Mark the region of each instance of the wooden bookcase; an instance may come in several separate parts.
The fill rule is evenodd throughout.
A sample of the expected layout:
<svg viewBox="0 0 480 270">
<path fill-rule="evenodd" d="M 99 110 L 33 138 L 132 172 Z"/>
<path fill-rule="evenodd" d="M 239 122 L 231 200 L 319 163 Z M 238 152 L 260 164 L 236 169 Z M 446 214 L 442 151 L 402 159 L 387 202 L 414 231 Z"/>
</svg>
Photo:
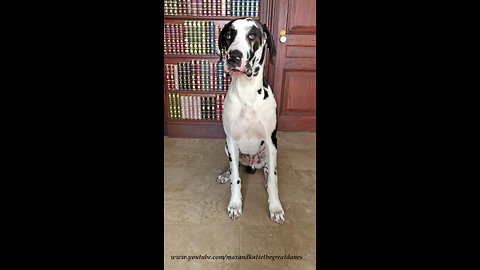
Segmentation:
<svg viewBox="0 0 480 270">
<path fill-rule="evenodd" d="M 225 138 L 225 134 L 223 128 L 221 120 L 193 120 L 169 119 L 168 93 L 193 94 L 199 95 L 222 94 L 226 94 L 228 91 L 196 91 L 174 90 L 167 90 L 167 85 L 165 77 L 163 75 L 164 89 L 164 125 L 165 135 L 177 138 Z M 211 16 L 197 16 L 175 15 L 164 15 L 164 23 L 179 23 L 190 20 L 201 21 L 212 21 L 222 27 L 230 21 L 239 17 Z M 164 54 L 164 64 L 175 64 L 179 62 L 186 62 L 192 59 L 208 60 L 211 62 L 220 60 L 218 55 L 194 55 Z M 269 7 L 268 0 L 259 0 L 259 15 L 258 19 L 263 23 L 267 23 L 268 13 Z M 165 66 L 164 68 L 164 73 L 165 75 Z"/>
</svg>

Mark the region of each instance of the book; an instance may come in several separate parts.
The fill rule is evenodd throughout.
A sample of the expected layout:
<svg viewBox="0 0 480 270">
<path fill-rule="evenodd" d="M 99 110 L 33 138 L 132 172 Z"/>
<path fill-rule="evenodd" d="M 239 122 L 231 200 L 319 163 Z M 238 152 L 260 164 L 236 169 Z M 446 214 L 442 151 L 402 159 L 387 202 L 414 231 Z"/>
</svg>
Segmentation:
<svg viewBox="0 0 480 270">
<path fill-rule="evenodd" d="M 214 22 L 212 21 L 210 21 L 208 25 L 209 29 L 209 54 L 211 55 L 215 55 L 215 44 L 214 37 L 215 39 L 214 26 Z"/>
<path fill-rule="evenodd" d="M 203 119 L 201 117 L 201 103 L 200 96 L 196 96 L 197 104 L 197 119 L 199 120 Z"/>
<path fill-rule="evenodd" d="M 172 115 L 172 93 L 168 93 L 168 101 L 167 99 L 169 109 L 168 112 L 168 114 L 169 118 L 173 118 Z"/>
<path fill-rule="evenodd" d="M 205 105 L 205 98 L 203 95 L 201 98 L 201 119 L 204 120 L 205 120 L 206 116 Z"/>
<path fill-rule="evenodd" d="M 195 91 L 197 90 L 196 79 L 195 62 L 193 59 L 190 62 L 190 75 L 189 80 L 191 84 L 191 89 L 189 89 Z"/>
<path fill-rule="evenodd" d="M 180 97 L 181 101 L 180 99 L 181 105 L 181 109 L 182 119 L 186 119 L 185 116 L 186 116 L 185 111 L 185 96 L 182 96 Z"/>
<path fill-rule="evenodd" d="M 232 16 L 231 7 L 231 0 L 226 0 L 226 16 Z"/>
<path fill-rule="evenodd" d="M 216 118 L 216 114 L 215 101 L 215 97 L 210 97 L 211 101 L 211 120 L 215 120 Z"/>
<path fill-rule="evenodd" d="M 216 120 L 220 120 L 220 99 L 219 94 L 217 94 L 215 100 L 216 111 L 215 109 L 216 116 Z"/>
<path fill-rule="evenodd" d="M 217 76 L 218 80 L 217 85 L 218 83 L 218 89 L 219 91 L 223 91 L 223 62 L 218 62 L 217 65 L 218 69 L 217 70 Z"/>
<path fill-rule="evenodd" d="M 192 15 L 191 0 L 186 0 L 186 15 L 192 16 L 190 15 Z"/>
<path fill-rule="evenodd" d="M 174 88 L 175 90 L 179 90 L 179 83 L 178 78 L 179 76 L 178 71 L 178 67 L 177 65 L 173 65 L 174 73 Z"/>
</svg>

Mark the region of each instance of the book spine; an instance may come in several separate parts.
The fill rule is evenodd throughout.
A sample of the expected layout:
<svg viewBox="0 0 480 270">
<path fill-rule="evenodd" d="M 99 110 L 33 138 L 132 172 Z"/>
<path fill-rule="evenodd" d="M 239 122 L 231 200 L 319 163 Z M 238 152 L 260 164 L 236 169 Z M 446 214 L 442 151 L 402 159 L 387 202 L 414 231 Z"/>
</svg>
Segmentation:
<svg viewBox="0 0 480 270">
<path fill-rule="evenodd" d="M 215 34 L 214 31 L 214 23 L 215 22 L 211 21 L 209 23 L 208 21 L 208 26 L 209 32 L 208 30 L 209 36 L 208 35 L 209 43 L 208 41 L 209 47 L 209 53 L 210 55 L 214 55 L 215 54 L 214 51 L 215 44 L 214 39 Z"/>
<path fill-rule="evenodd" d="M 165 26 L 166 40 L 166 41 L 164 45 L 166 49 L 166 53 L 169 54 L 171 54 L 170 41 L 171 36 L 170 29 L 170 25 L 169 23 L 165 23 L 164 26 Z"/>
<path fill-rule="evenodd" d="M 200 96 L 196 96 L 197 104 L 197 119 L 199 120 L 203 119 L 201 117 L 201 103 Z"/>
<path fill-rule="evenodd" d="M 179 30 L 178 26 L 180 26 L 177 24 L 172 25 L 174 26 L 174 44 L 173 42 L 175 54 L 179 54 L 180 53 L 179 48 Z"/>
<path fill-rule="evenodd" d="M 189 96 L 189 103 L 190 107 L 189 109 L 190 115 L 190 119 L 195 119 L 194 110 L 193 96 Z"/>
<path fill-rule="evenodd" d="M 186 14 L 185 15 L 191 16 L 192 14 L 191 4 L 191 0 L 186 0 L 186 11 L 185 9 Z"/>
<path fill-rule="evenodd" d="M 164 15 L 170 15 L 169 12 L 168 2 L 169 2 L 168 0 L 164 0 Z"/>
<path fill-rule="evenodd" d="M 215 54 L 219 55 L 220 51 L 218 46 L 218 42 L 220 30 L 220 26 L 217 24 L 218 25 L 214 25 L 214 54 Z"/>
<path fill-rule="evenodd" d="M 171 52 L 172 54 L 176 54 L 177 53 L 176 48 L 176 24 L 170 24 L 171 34 L 170 44 L 171 46 Z"/>
<path fill-rule="evenodd" d="M 205 60 L 205 77 L 206 91 L 211 91 L 211 86 L 209 77 L 210 72 L 209 65 L 209 61 L 207 60 Z"/>
<path fill-rule="evenodd" d="M 189 54 L 189 46 L 188 29 L 188 25 L 187 21 L 184 21 L 182 24 L 182 29 L 183 29 L 182 33 L 183 37 L 183 43 L 182 41 L 183 47 L 183 53 L 185 54 Z"/>
<path fill-rule="evenodd" d="M 200 39 L 200 29 L 198 20 L 193 22 L 194 34 L 194 54 L 197 55 L 201 54 L 200 51 L 199 43 Z"/>
<path fill-rule="evenodd" d="M 201 119 L 204 120 L 205 120 L 205 98 L 203 95 L 201 98 Z"/>
<path fill-rule="evenodd" d="M 181 119 L 180 104 L 180 99 L 179 94 L 174 94 L 175 98 L 175 107 L 176 115 L 176 119 Z"/>
<path fill-rule="evenodd" d="M 201 74 L 201 64 L 200 60 L 196 60 L 196 77 L 197 91 L 202 91 Z"/>
<path fill-rule="evenodd" d="M 190 0 L 191 4 L 191 15 L 193 16 L 197 16 L 197 0 Z"/>
<path fill-rule="evenodd" d="M 184 112 L 183 119 L 190 119 L 188 110 L 189 106 L 189 103 L 188 96 L 183 96 L 184 100 Z"/>
<path fill-rule="evenodd" d="M 185 110 L 185 96 L 180 96 L 180 100 L 182 107 L 182 119 L 187 119 L 187 112 Z"/>
<path fill-rule="evenodd" d="M 170 81 L 169 77 L 170 79 L 169 68 L 169 64 L 165 64 L 165 72 L 166 84 L 167 90 L 170 90 Z"/>
<path fill-rule="evenodd" d="M 221 0 L 220 6 L 221 8 L 221 16 L 227 16 L 226 11 L 226 0 Z"/>
<path fill-rule="evenodd" d="M 205 97 L 205 120 L 210 120 L 210 101 L 208 97 Z"/>
<path fill-rule="evenodd" d="M 254 11 L 254 16 L 257 17 L 259 16 L 259 0 L 255 0 Z"/>
<path fill-rule="evenodd" d="M 215 97 L 211 97 L 211 120 L 215 120 L 216 118 L 216 114 L 215 101 Z"/>
<path fill-rule="evenodd" d="M 184 78 L 184 90 L 192 90 L 191 79 L 190 66 L 190 62 L 185 62 L 184 65 L 184 71 L 185 69 Z"/>
<path fill-rule="evenodd" d="M 180 24 L 175 24 L 175 42 L 177 54 L 181 54 L 180 43 Z"/>
<path fill-rule="evenodd" d="M 232 16 L 238 16 L 237 11 L 237 0 L 231 0 L 232 12 Z"/>
<path fill-rule="evenodd" d="M 178 72 L 178 68 L 177 65 L 173 65 L 174 73 L 174 88 L 175 90 L 179 90 Z"/>
<path fill-rule="evenodd" d="M 226 0 L 226 16 L 232 16 L 231 7 L 231 0 Z"/>
<path fill-rule="evenodd" d="M 164 41 L 163 45 L 164 49 L 164 54 L 167 54 L 166 39 L 167 41 L 166 34 L 166 26 L 164 23 Z"/>
<path fill-rule="evenodd" d="M 223 91 L 223 79 L 222 75 L 223 71 L 223 64 L 222 62 L 218 62 L 217 65 L 218 69 L 217 70 L 217 77 L 218 83 L 217 81 L 219 91 Z"/>
<path fill-rule="evenodd" d="M 214 82 L 214 91 L 218 91 L 218 81 L 217 74 L 218 72 L 217 63 L 213 63 L 212 74 Z"/>
<path fill-rule="evenodd" d="M 253 1 L 251 0 L 246 0 L 246 5 L 245 12 L 246 16 L 247 16 L 251 17 L 252 15 L 252 11 Z"/>
<path fill-rule="evenodd" d="M 187 45 L 189 52 L 190 55 L 194 55 L 194 32 L 193 25 L 192 21 L 187 21 L 188 35 L 188 47 Z"/>
<path fill-rule="evenodd" d="M 192 60 L 190 62 L 190 75 L 189 80 L 191 84 L 191 89 L 189 90 L 196 91 L 195 74 L 195 62 L 196 61 Z"/>
<path fill-rule="evenodd" d="M 189 64 L 188 62 L 182 62 L 182 89 L 180 90 L 187 90 L 189 89 L 188 84 L 188 80 L 189 80 L 187 75 L 189 71 L 187 68 L 188 68 Z"/>
<path fill-rule="evenodd" d="M 176 79 L 177 81 L 178 79 L 178 90 L 183 90 L 183 77 L 182 73 L 183 67 L 183 63 L 181 62 L 179 62 L 175 65 L 178 71 L 178 75 Z"/>
<path fill-rule="evenodd" d="M 216 8 L 216 16 L 222 16 L 222 1 L 220 0 L 214 0 Z"/>
<path fill-rule="evenodd" d="M 185 54 L 184 38 L 184 34 L 183 23 L 180 23 L 179 26 L 179 44 L 180 54 Z"/>
<path fill-rule="evenodd" d="M 169 106 L 168 115 L 169 113 L 168 117 L 169 116 L 168 118 L 172 119 L 172 93 L 168 93 L 168 108 Z"/>
<path fill-rule="evenodd" d="M 177 0 L 172 0 L 172 15 L 178 15 L 177 4 Z"/>
<path fill-rule="evenodd" d="M 204 0 L 207 1 L 207 16 L 213 16 L 212 7 L 212 0 Z"/>
<path fill-rule="evenodd" d="M 207 37 L 208 21 L 203 21 L 202 24 L 202 43 L 203 55 L 208 55 L 207 48 Z"/>
<path fill-rule="evenodd" d="M 224 103 L 225 98 L 225 94 L 224 93 L 221 97 L 222 101 L 221 99 L 221 111 L 220 118 L 223 119 Z"/>
<path fill-rule="evenodd" d="M 174 92 L 172 95 L 172 119 L 177 119 L 176 106 L 176 96 Z"/>
<path fill-rule="evenodd" d="M 211 91 L 215 91 L 214 82 L 214 68 L 213 63 L 209 63 L 209 86 L 210 86 L 209 90 Z"/>
<path fill-rule="evenodd" d="M 205 91 L 206 90 L 205 77 L 205 69 L 204 65 L 205 60 L 200 60 L 200 69 L 201 83 L 201 87 L 202 91 Z"/>
<path fill-rule="evenodd" d="M 203 1 L 201 0 L 196 0 L 197 2 L 197 12 L 198 16 L 203 16 Z"/>
<path fill-rule="evenodd" d="M 202 0 L 202 4 L 203 16 L 208 16 L 208 4 L 207 0 Z"/>
<path fill-rule="evenodd" d="M 215 99 L 216 111 L 215 109 L 216 120 L 220 120 L 220 99 L 219 94 L 217 94 Z"/>
</svg>

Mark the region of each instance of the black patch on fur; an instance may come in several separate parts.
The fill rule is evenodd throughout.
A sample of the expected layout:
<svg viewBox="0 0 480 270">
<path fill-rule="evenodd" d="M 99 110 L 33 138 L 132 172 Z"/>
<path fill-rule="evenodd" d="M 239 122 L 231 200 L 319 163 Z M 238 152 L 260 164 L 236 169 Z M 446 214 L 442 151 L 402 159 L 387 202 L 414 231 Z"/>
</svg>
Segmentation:
<svg viewBox="0 0 480 270">
<path fill-rule="evenodd" d="M 268 83 L 264 75 L 263 80 L 263 86 L 267 88 L 268 88 Z"/>
<path fill-rule="evenodd" d="M 260 67 L 257 66 L 254 71 L 257 72 L 259 71 Z"/>
<path fill-rule="evenodd" d="M 268 99 L 268 93 L 266 89 L 264 89 L 264 101 L 267 97 Z"/>
<path fill-rule="evenodd" d="M 240 180 L 237 180 L 237 184 L 241 183 L 240 182 Z"/>
<path fill-rule="evenodd" d="M 274 172 L 275 176 L 277 174 L 275 170 Z"/>
<path fill-rule="evenodd" d="M 231 163 L 232 160 L 230 156 L 229 155 L 229 160 Z"/>
<path fill-rule="evenodd" d="M 259 93 L 257 94 L 261 94 L 261 90 L 263 89 L 259 89 L 257 92 Z"/>
<path fill-rule="evenodd" d="M 262 146 L 264 144 L 264 140 L 262 140 L 261 143 Z"/>
<path fill-rule="evenodd" d="M 260 65 L 263 64 L 263 63 L 265 56 L 266 47 L 263 47 L 262 53 L 259 63 Z"/>
<path fill-rule="evenodd" d="M 234 40 L 237 33 L 237 31 L 231 27 L 234 21 L 238 20 L 239 19 L 234 19 L 226 24 L 223 28 L 219 36 L 218 45 L 220 52 L 220 57 L 219 62 L 222 61 L 222 55 L 221 53 L 224 48 L 226 51 Z M 230 34 L 231 38 L 230 40 L 227 40 L 225 36 L 227 35 L 225 34 Z"/>
<path fill-rule="evenodd" d="M 277 133 L 278 121 L 277 121 L 275 129 L 272 133 L 271 136 L 272 141 L 276 149 L 278 149 L 277 146 L 277 139 L 276 135 Z"/>
</svg>

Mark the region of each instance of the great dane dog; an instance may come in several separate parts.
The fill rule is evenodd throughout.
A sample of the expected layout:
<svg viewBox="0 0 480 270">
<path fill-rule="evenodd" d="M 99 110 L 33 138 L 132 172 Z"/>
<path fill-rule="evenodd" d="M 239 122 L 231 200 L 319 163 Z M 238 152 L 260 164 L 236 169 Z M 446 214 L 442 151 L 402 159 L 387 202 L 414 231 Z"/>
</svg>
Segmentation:
<svg viewBox="0 0 480 270">
<path fill-rule="evenodd" d="M 224 102 L 223 119 L 223 125 L 226 136 L 226 142 L 225 151 L 229 159 L 230 167 L 226 172 L 218 176 L 217 181 L 223 183 L 230 181 L 231 189 L 231 196 L 227 209 L 229 218 L 236 219 L 242 214 L 241 180 L 239 174 L 239 163 L 247 167 L 247 172 L 254 173 L 256 169 L 264 167 L 265 185 L 268 195 L 270 218 L 277 223 L 283 223 L 285 219 L 283 209 L 278 194 L 276 164 L 277 166 L 277 119 L 276 102 L 271 89 L 263 75 L 266 51 L 268 46 L 270 54 L 270 61 L 273 65 L 272 57 L 276 55 L 276 51 L 273 38 L 266 25 L 251 18 L 240 18 L 231 21 L 225 25 L 220 34 L 218 43 L 220 58 L 219 62 L 223 60 L 224 72 L 228 73 L 233 77 Z"/>
</svg>

